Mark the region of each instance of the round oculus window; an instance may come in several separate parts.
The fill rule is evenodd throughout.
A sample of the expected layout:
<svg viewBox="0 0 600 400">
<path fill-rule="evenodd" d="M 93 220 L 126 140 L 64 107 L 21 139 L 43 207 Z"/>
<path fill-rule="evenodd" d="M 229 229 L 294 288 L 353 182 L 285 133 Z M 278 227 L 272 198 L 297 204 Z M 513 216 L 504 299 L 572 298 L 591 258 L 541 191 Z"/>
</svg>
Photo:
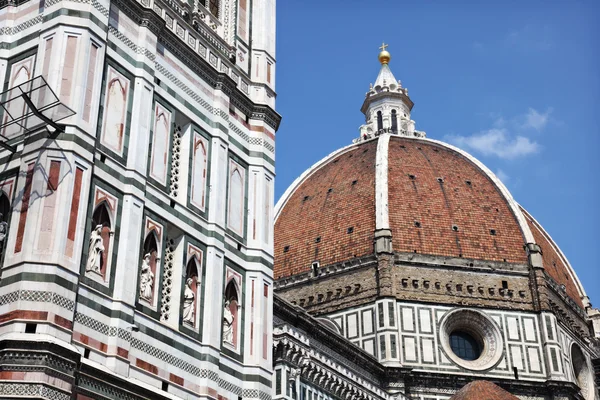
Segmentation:
<svg viewBox="0 0 600 400">
<path fill-rule="evenodd" d="M 475 310 L 458 309 L 447 312 L 441 321 L 439 334 L 441 346 L 447 358 L 456 364 L 466 369 L 480 371 L 492 368 L 499 362 L 503 355 L 502 335 L 496 323 L 483 313 Z"/>
<path fill-rule="evenodd" d="M 450 346 L 454 354 L 464 360 L 471 361 L 477 360 L 481 356 L 481 351 L 480 346 L 477 340 L 470 334 L 466 332 L 462 331 L 455 331 L 450 334 Z"/>
</svg>

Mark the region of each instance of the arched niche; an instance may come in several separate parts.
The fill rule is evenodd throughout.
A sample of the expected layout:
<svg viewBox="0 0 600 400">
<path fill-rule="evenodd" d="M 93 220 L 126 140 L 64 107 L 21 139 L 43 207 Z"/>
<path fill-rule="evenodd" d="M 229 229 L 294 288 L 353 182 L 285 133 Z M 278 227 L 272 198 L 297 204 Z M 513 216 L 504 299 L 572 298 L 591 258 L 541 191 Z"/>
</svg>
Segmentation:
<svg viewBox="0 0 600 400">
<path fill-rule="evenodd" d="M 90 241 L 88 249 L 88 257 L 86 265 L 86 272 L 91 272 L 100 275 L 104 281 L 107 274 L 112 248 L 111 231 L 112 233 L 112 222 L 110 210 L 106 202 L 101 202 L 95 209 L 92 215 L 92 222 L 90 228 Z"/>
<path fill-rule="evenodd" d="M 571 347 L 571 359 L 575 381 L 579 387 L 582 395 L 585 400 L 593 400 L 595 396 L 594 393 L 594 377 L 591 366 L 579 345 L 574 343 Z"/>
<path fill-rule="evenodd" d="M 0 222 L 4 222 L 8 223 L 9 222 L 10 214 L 11 210 L 10 201 L 8 197 L 4 191 L 0 191 Z"/>
<path fill-rule="evenodd" d="M 191 256 L 187 264 L 186 268 L 183 305 L 182 314 L 182 319 L 184 324 L 194 327 L 198 326 L 198 317 L 200 273 L 200 263 L 195 256 Z"/>
<path fill-rule="evenodd" d="M 8 197 L 4 191 L 0 191 L 0 262 L 4 253 L 5 244 L 7 240 L 8 230 L 8 224 L 10 216 L 11 207 L 10 206 L 10 202 Z"/>
<path fill-rule="evenodd" d="M 240 292 L 234 279 L 231 279 L 228 283 L 225 290 L 225 305 L 223 323 L 223 340 L 224 344 L 231 346 L 236 349 L 238 348 L 239 334 L 239 326 L 240 328 L 239 319 L 240 299 Z"/>
<path fill-rule="evenodd" d="M 140 298 L 154 306 L 156 294 L 155 283 L 157 274 L 159 258 L 159 251 L 158 240 L 154 229 L 149 231 L 144 241 L 141 267 L 140 274 Z"/>
</svg>

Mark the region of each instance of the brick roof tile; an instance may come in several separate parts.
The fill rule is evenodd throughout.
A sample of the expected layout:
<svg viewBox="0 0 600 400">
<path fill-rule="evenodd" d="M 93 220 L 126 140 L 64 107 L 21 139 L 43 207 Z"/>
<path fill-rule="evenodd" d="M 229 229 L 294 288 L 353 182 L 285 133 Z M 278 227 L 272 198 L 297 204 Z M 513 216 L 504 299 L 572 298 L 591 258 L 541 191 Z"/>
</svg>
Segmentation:
<svg viewBox="0 0 600 400">
<path fill-rule="evenodd" d="M 491 382 L 482 380 L 472 382 L 466 385 L 449 399 L 452 400 L 518 400 L 518 397 L 515 396 Z"/>
</svg>

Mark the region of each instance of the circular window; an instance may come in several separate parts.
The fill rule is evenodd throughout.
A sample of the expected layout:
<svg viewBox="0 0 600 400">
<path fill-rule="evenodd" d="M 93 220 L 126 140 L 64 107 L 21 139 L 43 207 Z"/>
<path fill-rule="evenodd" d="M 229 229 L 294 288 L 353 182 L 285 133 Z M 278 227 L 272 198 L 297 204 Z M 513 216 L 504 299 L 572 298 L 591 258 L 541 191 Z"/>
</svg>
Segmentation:
<svg viewBox="0 0 600 400">
<path fill-rule="evenodd" d="M 454 310 L 447 313 L 441 322 L 440 329 L 440 342 L 445 355 L 452 361 L 463 368 L 480 371 L 492 368 L 499 362 L 503 355 L 502 344 L 502 336 L 496 323 L 483 313 L 475 310 Z"/>
<path fill-rule="evenodd" d="M 480 357 L 481 353 L 480 346 L 476 339 L 473 336 L 466 332 L 460 331 L 455 331 L 450 334 L 450 346 L 455 355 L 459 357 L 464 360 L 471 361 L 476 360 Z"/>
</svg>

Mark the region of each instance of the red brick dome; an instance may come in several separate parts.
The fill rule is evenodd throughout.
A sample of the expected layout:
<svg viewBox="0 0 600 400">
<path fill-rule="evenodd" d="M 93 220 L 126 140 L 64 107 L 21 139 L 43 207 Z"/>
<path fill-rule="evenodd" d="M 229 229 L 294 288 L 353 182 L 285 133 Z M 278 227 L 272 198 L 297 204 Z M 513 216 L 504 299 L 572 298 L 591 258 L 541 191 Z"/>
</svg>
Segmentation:
<svg viewBox="0 0 600 400">
<path fill-rule="evenodd" d="M 541 248 L 544 265 L 548 275 L 581 307 L 584 294 L 582 287 L 568 262 L 546 233 L 514 200 L 504 185 L 485 166 L 468 154 L 447 144 L 429 139 L 384 135 L 339 149 L 311 167 L 290 186 L 276 205 L 274 275 L 276 279 L 307 273 L 315 261 L 322 267 L 374 255 L 375 232 L 383 229 L 391 232 L 393 251 L 397 253 L 414 253 L 452 259 L 468 259 L 522 265 L 528 265 L 527 243 L 535 243 Z"/>
</svg>

